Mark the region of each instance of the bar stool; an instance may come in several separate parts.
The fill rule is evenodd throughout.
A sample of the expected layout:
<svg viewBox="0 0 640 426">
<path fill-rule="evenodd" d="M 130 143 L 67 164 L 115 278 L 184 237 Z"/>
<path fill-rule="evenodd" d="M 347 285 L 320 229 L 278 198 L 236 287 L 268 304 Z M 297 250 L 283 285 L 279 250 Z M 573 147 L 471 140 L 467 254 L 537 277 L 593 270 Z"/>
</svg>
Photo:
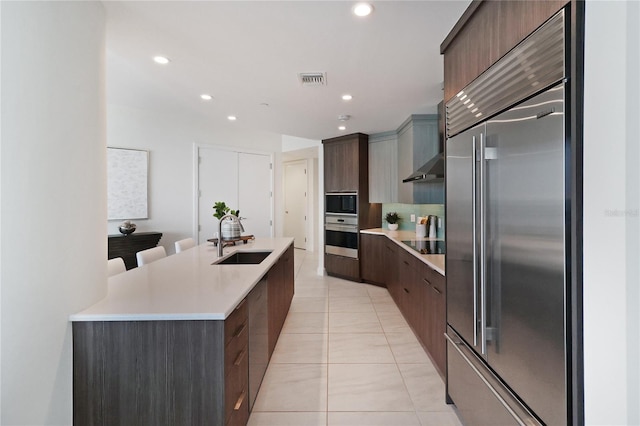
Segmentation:
<svg viewBox="0 0 640 426">
<path fill-rule="evenodd" d="M 126 272 L 126 268 L 123 260 L 120 256 L 116 258 L 110 259 L 108 261 L 108 277 L 124 272 Z"/>
<path fill-rule="evenodd" d="M 193 247 L 195 247 L 196 243 L 194 239 L 192 238 L 187 238 L 175 242 L 175 249 L 176 253 L 179 253 Z"/>
<path fill-rule="evenodd" d="M 136 254 L 136 258 L 138 266 L 140 266 L 151 263 L 162 258 L 166 257 L 166 252 L 163 246 L 159 246 L 137 252 Z"/>
</svg>

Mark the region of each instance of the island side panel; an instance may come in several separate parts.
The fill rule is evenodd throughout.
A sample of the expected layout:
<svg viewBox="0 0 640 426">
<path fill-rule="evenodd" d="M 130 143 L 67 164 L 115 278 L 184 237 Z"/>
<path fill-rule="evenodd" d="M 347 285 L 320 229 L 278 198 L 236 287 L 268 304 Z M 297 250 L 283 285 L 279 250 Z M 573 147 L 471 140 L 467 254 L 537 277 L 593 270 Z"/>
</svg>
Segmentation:
<svg viewBox="0 0 640 426">
<path fill-rule="evenodd" d="M 74 377 L 73 391 L 74 407 L 74 425 L 119 425 L 142 424 L 166 425 L 187 424 L 191 425 L 222 424 L 224 416 L 224 329 L 222 321 L 133 321 L 129 322 L 74 322 L 73 327 Z"/>
</svg>

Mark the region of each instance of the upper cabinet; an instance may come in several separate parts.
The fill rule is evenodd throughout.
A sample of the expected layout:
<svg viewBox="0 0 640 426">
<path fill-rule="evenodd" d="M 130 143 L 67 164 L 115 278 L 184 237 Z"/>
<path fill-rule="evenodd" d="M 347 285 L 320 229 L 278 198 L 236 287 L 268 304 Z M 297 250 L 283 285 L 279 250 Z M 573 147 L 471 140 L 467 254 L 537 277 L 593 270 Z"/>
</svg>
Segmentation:
<svg viewBox="0 0 640 426">
<path fill-rule="evenodd" d="M 325 178 L 325 192 L 361 192 L 361 183 L 366 183 L 366 175 L 363 180 L 360 173 L 361 169 L 366 172 L 368 169 L 368 136 L 361 133 L 357 133 L 351 135 L 323 140 L 324 150 Z"/>
<path fill-rule="evenodd" d="M 396 202 L 398 198 L 398 135 L 396 131 L 371 135 L 369 139 L 369 194 L 371 202 L 381 203 Z"/>
<path fill-rule="evenodd" d="M 369 140 L 369 185 L 370 201 L 380 203 L 444 203 L 443 183 L 404 183 L 403 180 L 428 161 L 442 151 L 438 127 L 438 115 L 432 115 L 412 115 L 394 132 L 388 132 L 371 136 Z"/>
<path fill-rule="evenodd" d="M 445 82 L 444 95 L 445 103 L 449 100 L 549 18 L 565 6 L 568 0 L 545 0 L 541 1 L 521 0 L 504 1 L 494 0 L 476 1 L 472 2 L 461 18 L 441 45 L 440 50 L 444 57 L 444 66 Z"/>
</svg>

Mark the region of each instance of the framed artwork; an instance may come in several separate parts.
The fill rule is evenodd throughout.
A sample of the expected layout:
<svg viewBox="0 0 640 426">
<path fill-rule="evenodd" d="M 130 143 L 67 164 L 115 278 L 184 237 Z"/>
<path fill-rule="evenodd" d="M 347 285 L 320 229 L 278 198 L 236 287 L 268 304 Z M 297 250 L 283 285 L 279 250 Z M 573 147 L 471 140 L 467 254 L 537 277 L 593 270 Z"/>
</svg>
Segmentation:
<svg viewBox="0 0 640 426">
<path fill-rule="evenodd" d="M 108 220 L 148 219 L 148 179 L 149 151 L 139 150 L 107 147 L 107 183 L 108 205 Z"/>
</svg>

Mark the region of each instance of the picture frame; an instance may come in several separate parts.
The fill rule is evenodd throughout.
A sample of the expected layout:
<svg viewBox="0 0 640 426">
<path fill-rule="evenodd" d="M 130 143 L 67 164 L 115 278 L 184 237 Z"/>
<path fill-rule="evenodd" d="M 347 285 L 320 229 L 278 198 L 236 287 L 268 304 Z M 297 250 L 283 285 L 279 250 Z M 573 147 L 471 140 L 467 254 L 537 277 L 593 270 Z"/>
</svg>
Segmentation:
<svg viewBox="0 0 640 426">
<path fill-rule="evenodd" d="M 107 190 L 108 220 L 148 219 L 148 185 L 149 151 L 124 148 L 107 147 Z"/>
</svg>

